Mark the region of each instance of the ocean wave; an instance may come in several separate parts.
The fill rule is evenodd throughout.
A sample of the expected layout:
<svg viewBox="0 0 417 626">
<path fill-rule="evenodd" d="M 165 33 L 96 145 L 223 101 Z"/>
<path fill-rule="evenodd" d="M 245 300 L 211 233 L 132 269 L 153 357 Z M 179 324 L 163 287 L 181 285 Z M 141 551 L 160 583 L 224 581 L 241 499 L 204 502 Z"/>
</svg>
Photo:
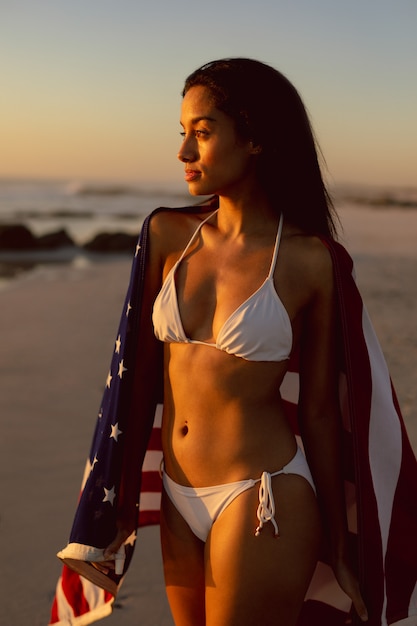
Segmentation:
<svg viewBox="0 0 417 626">
<path fill-rule="evenodd" d="M 173 190 L 169 188 L 158 187 L 150 188 L 129 184 L 125 184 L 93 183 L 77 181 L 72 181 L 65 186 L 66 194 L 74 196 L 126 196 L 149 197 L 164 197 L 189 199 L 189 194 L 185 191 Z"/>
<path fill-rule="evenodd" d="M 48 220 L 53 219 L 92 219 L 97 216 L 93 211 L 87 210 L 75 210 L 62 208 L 64 209 L 40 210 L 41 209 L 17 210 L 14 211 L 14 218 L 23 220 L 34 219 Z"/>
<path fill-rule="evenodd" d="M 406 187 L 386 188 L 380 187 L 362 187 L 358 185 L 352 186 L 339 186 L 334 191 L 335 199 L 379 209 L 389 208 L 412 209 L 417 209 L 417 188 L 413 187 Z"/>
</svg>

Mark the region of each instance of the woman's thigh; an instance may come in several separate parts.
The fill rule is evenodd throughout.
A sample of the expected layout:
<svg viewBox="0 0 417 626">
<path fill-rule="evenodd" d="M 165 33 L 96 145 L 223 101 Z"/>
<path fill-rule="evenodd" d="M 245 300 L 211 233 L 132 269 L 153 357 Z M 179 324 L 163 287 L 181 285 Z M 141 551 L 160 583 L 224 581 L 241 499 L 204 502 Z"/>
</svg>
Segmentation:
<svg viewBox="0 0 417 626">
<path fill-rule="evenodd" d="M 254 535 L 257 524 L 258 487 L 251 488 L 236 498 L 219 517 L 212 527 L 206 547 L 206 626 L 291 626 L 295 624 L 317 561 L 321 530 L 317 502 L 313 490 L 306 480 L 296 475 L 280 475 L 272 479 L 276 511 L 275 518 L 279 527 L 279 536 L 275 537 L 271 522 L 265 524 L 259 536 Z"/>
<path fill-rule="evenodd" d="M 171 610 L 176 626 L 205 626 L 205 591 L 204 568 L 204 543 L 196 537 L 163 490 L 161 508 L 161 543 L 166 591 Z"/>
</svg>

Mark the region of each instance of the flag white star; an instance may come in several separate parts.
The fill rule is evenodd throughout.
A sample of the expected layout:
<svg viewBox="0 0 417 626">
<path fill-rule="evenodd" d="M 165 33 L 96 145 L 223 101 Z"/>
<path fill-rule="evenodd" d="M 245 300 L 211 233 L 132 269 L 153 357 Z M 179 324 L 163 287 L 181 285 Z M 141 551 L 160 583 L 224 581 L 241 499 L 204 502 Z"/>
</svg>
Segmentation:
<svg viewBox="0 0 417 626">
<path fill-rule="evenodd" d="M 121 342 L 121 338 L 120 334 L 119 334 L 117 339 L 115 343 L 115 353 L 120 353 Z"/>
<path fill-rule="evenodd" d="M 113 505 L 113 502 L 116 495 L 114 486 L 109 490 L 105 488 L 104 487 L 105 496 L 102 501 L 103 503 L 106 502 L 110 502 L 111 505 Z"/>
<path fill-rule="evenodd" d="M 103 416 L 103 408 L 101 407 L 99 412 L 98 415 L 98 419 L 101 419 Z"/>
<path fill-rule="evenodd" d="M 129 301 L 127 306 L 126 313 L 126 317 L 128 316 L 130 311 L 132 308 L 131 303 L 130 305 L 130 301 Z"/>
<path fill-rule="evenodd" d="M 135 257 L 136 257 L 141 247 L 139 244 L 137 244 L 135 253 Z"/>
<path fill-rule="evenodd" d="M 118 427 L 118 423 L 111 425 L 111 431 L 110 438 L 113 438 L 117 443 L 118 439 L 118 436 L 123 433 L 122 432 Z"/>
<path fill-rule="evenodd" d="M 131 535 L 126 539 L 125 544 L 126 545 L 131 545 L 133 546 L 136 540 L 137 534 L 136 536 L 136 531 L 133 531 Z"/>
<path fill-rule="evenodd" d="M 109 388 L 110 388 L 112 378 L 111 371 L 109 371 L 106 382 L 106 387 Z"/>
<path fill-rule="evenodd" d="M 118 375 L 120 379 L 122 379 L 123 373 L 128 370 L 124 366 L 124 360 L 122 359 L 119 364 L 119 368 Z"/>
<path fill-rule="evenodd" d="M 90 472 L 92 472 L 96 463 L 98 462 L 97 454 L 96 454 L 91 464 L 90 465 Z"/>
</svg>

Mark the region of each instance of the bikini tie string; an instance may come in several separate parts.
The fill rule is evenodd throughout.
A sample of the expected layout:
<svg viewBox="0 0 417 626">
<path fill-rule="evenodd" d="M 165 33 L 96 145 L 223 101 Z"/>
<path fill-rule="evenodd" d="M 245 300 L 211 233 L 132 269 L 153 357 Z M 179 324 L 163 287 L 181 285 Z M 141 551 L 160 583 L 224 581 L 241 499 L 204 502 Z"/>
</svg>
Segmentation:
<svg viewBox="0 0 417 626">
<path fill-rule="evenodd" d="M 275 515 L 275 504 L 272 489 L 271 478 L 271 474 L 265 471 L 262 474 L 260 481 L 259 494 L 259 504 L 257 510 L 257 517 L 259 521 L 259 524 L 255 531 L 255 536 L 259 536 L 264 524 L 270 521 L 273 525 L 275 530 L 275 536 L 279 536 L 279 531 L 277 523 L 274 517 Z"/>
</svg>

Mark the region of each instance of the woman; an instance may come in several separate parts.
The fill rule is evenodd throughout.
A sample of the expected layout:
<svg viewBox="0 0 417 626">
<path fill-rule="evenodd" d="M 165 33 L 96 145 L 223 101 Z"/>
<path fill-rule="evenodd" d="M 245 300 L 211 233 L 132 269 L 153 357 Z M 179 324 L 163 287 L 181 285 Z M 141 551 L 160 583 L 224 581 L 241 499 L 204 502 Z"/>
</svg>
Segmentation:
<svg viewBox="0 0 417 626">
<path fill-rule="evenodd" d="M 183 141 L 178 154 L 191 195 L 217 198 L 207 212 L 161 211 L 150 222 L 150 252 L 140 328 L 140 343 L 147 356 L 146 370 L 136 372 L 135 393 L 140 398 L 157 394 L 150 364 L 156 365 L 160 342 L 164 342 L 163 484 L 161 534 L 165 578 L 169 602 L 176 626 L 295 625 L 317 561 L 319 545 L 324 530 L 332 566 L 342 588 L 350 596 L 361 619 L 367 621 L 367 612 L 348 559 L 347 530 L 340 464 L 341 452 L 337 382 L 336 322 L 333 265 L 328 251 L 319 238 L 335 232 L 330 205 L 321 176 L 314 141 L 305 109 L 294 87 L 277 70 L 249 59 L 229 59 L 209 63 L 192 74 L 185 83 L 181 116 Z M 280 397 L 279 388 L 295 350 L 300 354 L 300 424 L 307 461 L 298 446 Z M 119 520 L 119 533 L 105 553 L 111 557 L 134 529 L 134 520 Z M 136 471 L 137 459 L 130 459 L 124 469 L 126 476 Z M 104 572 L 111 566 L 111 561 L 95 565 Z"/>
</svg>

